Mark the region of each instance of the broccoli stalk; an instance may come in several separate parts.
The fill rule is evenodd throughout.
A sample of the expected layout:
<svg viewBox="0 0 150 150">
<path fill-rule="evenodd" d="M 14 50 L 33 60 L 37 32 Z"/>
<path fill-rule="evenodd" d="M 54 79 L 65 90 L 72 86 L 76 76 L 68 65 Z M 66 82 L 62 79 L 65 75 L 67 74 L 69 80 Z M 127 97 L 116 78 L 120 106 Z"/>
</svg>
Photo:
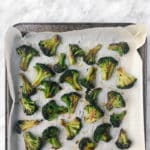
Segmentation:
<svg viewBox="0 0 150 150">
<path fill-rule="evenodd" d="M 132 144 L 131 140 L 128 139 L 126 132 L 124 129 L 121 129 L 117 140 L 116 142 L 116 146 L 121 149 L 126 149 L 130 148 L 131 144 Z"/>
<path fill-rule="evenodd" d="M 100 68 L 102 80 L 109 80 L 111 77 L 114 71 L 114 70 L 118 63 L 119 62 L 112 57 L 103 57 L 99 59 L 97 65 L 98 63 L 99 68 Z"/>
<path fill-rule="evenodd" d="M 92 66 L 92 67 L 89 68 L 87 73 L 86 77 L 85 77 L 81 79 L 80 80 L 81 85 L 89 89 L 94 88 L 95 85 L 94 80 L 95 82 L 97 68 Z"/>
<path fill-rule="evenodd" d="M 61 41 L 61 39 L 59 35 L 55 35 L 53 36 L 49 39 L 43 40 L 42 39 L 39 43 L 40 48 L 44 55 L 45 54 L 46 56 L 50 56 L 48 57 L 56 55 L 56 52 L 57 48 Z"/>
<path fill-rule="evenodd" d="M 81 97 L 81 95 L 76 92 L 69 92 L 71 93 L 64 94 L 61 98 L 64 103 L 65 101 L 65 105 L 66 104 L 68 108 L 68 112 L 70 113 L 74 113 L 75 110 L 77 106 L 78 102 Z"/>
<path fill-rule="evenodd" d="M 60 77 L 60 83 L 61 83 L 65 82 L 69 84 L 76 90 L 81 90 L 81 86 L 79 84 L 79 72 L 76 70 L 68 70 L 64 72 Z"/>
<path fill-rule="evenodd" d="M 42 109 L 42 114 L 45 119 L 50 121 L 58 117 L 58 115 L 63 114 L 69 111 L 68 110 L 66 107 L 57 105 L 57 103 L 53 100 L 51 100 L 51 101 L 44 105 Z"/>
<path fill-rule="evenodd" d="M 107 95 L 108 99 L 108 100 L 105 106 L 106 106 L 107 110 L 110 110 L 114 108 L 120 108 L 125 107 L 125 101 L 121 94 L 119 92 L 113 91 L 109 91 Z"/>
<path fill-rule="evenodd" d="M 39 52 L 30 46 L 26 45 L 23 45 L 21 46 L 16 49 L 17 53 L 20 57 L 21 61 L 20 59 L 20 69 L 24 71 L 26 71 L 27 70 L 30 63 L 33 58 L 34 57 L 39 56 Z"/>
<path fill-rule="evenodd" d="M 116 80 L 117 84 L 117 88 L 124 89 L 128 89 L 134 86 L 134 85 L 137 80 L 134 76 L 126 72 L 121 68 L 121 67 L 117 69 L 117 74 L 116 72 L 117 76 L 117 82 Z"/>
<path fill-rule="evenodd" d="M 53 70 L 58 73 L 60 73 L 64 71 L 68 68 L 66 64 L 65 63 L 66 55 L 63 53 L 62 52 L 59 56 L 58 61 L 53 67 Z"/>
<path fill-rule="evenodd" d="M 82 127 L 81 119 L 77 117 L 71 121 L 66 122 L 66 121 L 62 119 L 61 121 L 61 125 L 64 126 L 65 130 L 66 130 L 67 140 L 71 140 L 78 134 Z"/>
<path fill-rule="evenodd" d="M 42 81 L 48 78 L 50 78 L 56 74 L 54 73 L 49 65 L 42 64 L 40 63 L 36 63 L 36 66 L 35 64 L 34 68 L 36 71 L 36 75 L 34 80 L 32 84 L 34 88 L 35 87 L 38 86 Z"/>
<path fill-rule="evenodd" d="M 35 136 L 30 132 L 25 132 L 23 135 L 25 144 L 26 150 L 40 150 L 42 146 L 42 141 L 40 137 Z"/>
<path fill-rule="evenodd" d="M 100 45 L 99 43 L 98 45 L 88 51 L 89 52 L 85 54 L 87 55 L 85 55 L 83 60 L 89 65 L 91 65 L 95 64 L 96 59 L 96 55 L 98 52 L 102 47 L 101 43 Z"/>
<path fill-rule="evenodd" d="M 42 136 L 45 141 L 52 145 L 52 148 L 57 149 L 61 148 L 61 144 L 59 138 L 60 131 L 58 127 L 54 126 L 51 126 L 47 128 L 43 131 Z"/>
</svg>

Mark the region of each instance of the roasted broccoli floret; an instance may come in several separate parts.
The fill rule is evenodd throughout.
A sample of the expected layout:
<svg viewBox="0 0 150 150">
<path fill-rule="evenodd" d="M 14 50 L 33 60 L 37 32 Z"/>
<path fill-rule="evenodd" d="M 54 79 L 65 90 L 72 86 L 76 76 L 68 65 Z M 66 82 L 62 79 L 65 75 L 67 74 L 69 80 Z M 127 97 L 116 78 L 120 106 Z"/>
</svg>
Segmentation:
<svg viewBox="0 0 150 150">
<path fill-rule="evenodd" d="M 85 99 L 90 103 L 92 104 L 96 104 L 97 102 L 98 96 L 102 89 L 103 88 L 97 87 L 99 88 L 90 89 L 86 91 Z"/>
<path fill-rule="evenodd" d="M 66 54 L 62 53 L 59 55 L 58 62 L 53 66 L 53 70 L 58 73 L 60 73 L 64 71 L 68 68 L 66 64 L 65 65 Z"/>
<path fill-rule="evenodd" d="M 16 128 L 16 132 L 18 133 L 22 133 L 21 132 L 33 127 L 34 126 L 39 124 L 43 121 L 41 120 L 18 120 L 15 127 Z"/>
<path fill-rule="evenodd" d="M 41 82 L 42 81 L 48 78 L 50 78 L 56 74 L 52 71 L 51 66 L 39 63 L 35 63 L 37 64 L 34 66 L 35 72 L 36 70 L 36 75 L 34 80 L 32 84 L 34 87 L 38 86 Z"/>
<path fill-rule="evenodd" d="M 25 132 L 23 135 L 25 144 L 26 150 L 40 150 L 42 146 L 42 142 L 41 138 L 34 135 L 30 132 Z"/>
<path fill-rule="evenodd" d="M 49 56 L 53 56 L 57 54 L 56 53 L 57 48 L 61 41 L 61 39 L 59 35 L 55 35 L 50 38 L 51 39 L 41 40 L 39 43 L 40 49 L 42 50 L 43 54 L 46 54 L 44 55 L 51 57 Z"/>
<path fill-rule="evenodd" d="M 80 79 L 80 81 L 81 85 L 89 89 L 94 88 L 95 87 L 95 83 L 96 75 L 97 68 L 92 66 L 92 67 L 89 68 L 87 74 L 84 78 Z"/>
<path fill-rule="evenodd" d="M 96 143 L 98 143 L 100 141 L 109 142 L 112 138 L 112 136 L 110 134 L 111 125 L 108 123 L 104 123 L 100 125 L 99 125 L 94 132 L 94 134 L 93 138 Z"/>
<path fill-rule="evenodd" d="M 126 149 L 130 148 L 131 144 L 132 144 L 131 140 L 128 139 L 126 132 L 124 129 L 121 129 L 117 140 L 116 142 L 116 146 L 121 149 Z"/>
<path fill-rule="evenodd" d="M 79 143 L 79 149 L 82 150 L 94 150 L 96 147 L 96 143 L 91 140 L 90 138 L 86 137 L 85 137 L 81 139 Z"/>
<path fill-rule="evenodd" d="M 36 93 L 36 87 L 35 89 L 29 81 L 24 74 L 21 73 L 20 76 L 22 83 L 22 87 L 21 85 L 22 89 L 22 95 L 28 97 L 29 97 L 34 94 Z"/>
<path fill-rule="evenodd" d="M 51 100 L 51 101 L 44 105 L 42 109 L 42 114 L 45 119 L 50 121 L 56 118 L 57 118 L 58 115 L 63 114 L 69 111 L 68 110 L 67 108 L 63 106 L 59 106 L 54 100 Z"/>
<path fill-rule="evenodd" d="M 108 49 L 114 51 L 115 51 L 121 56 L 128 53 L 129 49 L 128 43 L 126 42 L 120 42 L 118 43 L 113 43 L 108 46 Z"/>
<path fill-rule="evenodd" d="M 26 71 L 27 70 L 30 63 L 33 57 L 38 56 L 39 56 L 39 52 L 35 49 L 30 46 L 26 45 L 23 45 L 21 46 L 16 49 L 17 53 L 20 57 L 21 61 L 20 59 L 20 69 L 24 71 Z"/>
<path fill-rule="evenodd" d="M 124 118 L 126 114 L 126 111 L 122 111 L 121 113 L 113 113 L 110 117 L 110 121 L 114 128 L 115 127 L 119 127 L 122 122 L 122 121 Z"/>
<path fill-rule="evenodd" d="M 76 92 L 69 92 L 71 93 L 64 94 L 61 98 L 64 103 L 65 101 L 65 105 L 66 104 L 68 108 L 68 112 L 70 113 L 74 113 L 75 110 L 77 106 L 78 102 L 81 97 L 81 95 Z"/>
<path fill-rule="evenodd" d="M 118 61 L 116 60 L 112 57 L 103 57 L 99 59 L 97 65 L 98 63 L 99 68 L 100 68 L 102 80 L 109 80 L 111 77 L 113 73 L 115 68 L 118 64 Z"/>
<path fill-rule="evenodd" d="M 54 97 L 61 89 L 62 91 L 62 87 L 56 82 L 52 81 L 42 81 L 40 85 L 40 86 L 39 90 L 43 91 L 43 92 L 45 96 L 45 98 L 49 98 Z"/>
<path fill-rule="evenodd" d="M 65 71 L 61 76 L 60 79 L 60 83 L 61 83 L 65 82 L 69 84 L 76 90 L 81 90 L 81 86 L 79 84 L 79 72 L 76 70 L 69 70 Z"/>
<path fill-rule="evenodd" d="M 80 57 L 84 56 L 85 52 L 84 54 L 83 48 L 82 50 L 77 44 L 69 44 L 69 58 L 68 56 L 69 60 L 69 63 L 72 65 L 76 64 L 78 56 L 79 57 Z"/>
<path fill-rule="evenodd" d="M 38 107 L 35 101 L 33 101 L 28 97 L 23 96 L 20 101 L 23 108 L 25 114 L 28 115 L 33 115 L 38 109 Z"/>
<path fill-rule="evenodd" d="M 85 55 L 83 60 L 89 65 L 91 65 L 95 64 L 96 59 L 96 55 L 101 48 L 102 46 L 103 45 L 99 44 L 97 46 L 89 50 Z"/>
<path fill-rule="evenodd" d="M 54 126 L 51 126 L 47 128 L 43 131 L 42 136 L 45 141 L 52 145 L 52 148 L 57 149 L 58 149 L 62 146 L 61 145 L 59 138 L 60 131 L 58 127 Z"/>
<path fill-rule="evenodd" d="M 117 75 L 117 82 L 116 80 L 117 84 L 117 88 L 124 89 L 128 89 L 134 86 L 134 85 L 137 80 L 134 76 L 126 72 L 120 67 L 121 68 L 118 68 L 116 73 Z"/>
<path fill-rule="evenodd" d="M 62 127 L 63 125 L 66 131 L 67 139 L 67 140 L 71 140 L 78 134 L 82 127 L 81 119 L 77 117 L 71 121 L 66 122 L 66 121 L 62 119 L 61 121 Z"/>
<path fill-rule="evenodd" d="M 106 105 L 105 105 L 107 110 L 110 110 L 114 108 L 120 108 L 125 107 L 125 101 L 123 97 L 119 92 L 113 91 L 109 91 L 107 94 L 108 101 L 107 101 Z"/>
<path fill-rule="evenodd" d="M 87 123 L 92 123 L 97 121 L 99 119 L 104 116 L 104 112 L 97 106 L 92 105 L 88 105 L 84 107 L 84 117 L 85 121 L 89 122 Z"/>
</svg>

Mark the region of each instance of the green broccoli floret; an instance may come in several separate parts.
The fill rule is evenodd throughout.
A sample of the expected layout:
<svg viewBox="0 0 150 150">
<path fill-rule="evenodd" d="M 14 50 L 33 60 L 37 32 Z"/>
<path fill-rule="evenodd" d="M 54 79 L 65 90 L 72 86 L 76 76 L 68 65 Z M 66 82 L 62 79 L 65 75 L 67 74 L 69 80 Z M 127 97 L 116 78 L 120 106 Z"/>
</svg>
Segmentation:
<svg viewBox="0 0 150 150">
<path fill-rule="evenodd" d="M 69 111 L 68 110 L 67 108 L 63 106 L 59 106 L 54 100 L 51 100 L 51 101 L 44 105 L 42 109 L 42 114 L 45 119 L 50 121 L 58 117 L 58 115 L 63 114 Z"/>
<path fill-rule="evenodd" d="M 124 118 L 126 114 L 126 111 L 122 111 L 121 113 L 113 113 L 110 117 L 110 121 L 114 128 L 115 127 L 119 127 L 122 122 L 122 121 Z"/>
<path fill-rule="evenodd" d="M 21 46 L 16 49 L 17 53 L 20 57 L 21 61 L 20 59 L 20 69 L 24 71 L 26 71 L 27 70 L 30 63 L 33 57 L 39 56 L 39 52 L 35 49 L 30 46 L 27 45 L 23 45 Z"/>
<path fill-rule="evenodd" d="M 15 127 L 17 133 L 21 133 L 22 131 L 26 131 L 26 130 L 31 128 L 36 125 L 38 125 L 43 121 L 41 120 L 18 120 Z"/>
<path fill-rule="evenodd" d="M 81 97 L 81 95 L 76 92 L 69 92 L 71 93 L 64 94 L 61 98 L 64 103 L 65 101 L 65 105 L 66 104 L 68 108 L 68 112 L 70 113 L 74 113 L 75 110 L 77 106 L 78 102 Z"/>
<path fill-rule="evenodd" d="M 100 141 L 109 142 L 112 138 L 112 136 L 110 134 L 111 125 L 108 123 L 104 123 L 100 125 L 99 125 L 94 132 L 94 134 L 93 138 L 96 143 L 98 143 Z"/>
<path fill-rule="evenodd" d="M 81 119 L 77 117 L 71 121 L 66 122 L 66 121 L 62 119 L 61 121 L 61 125 L 64 126 L 65 130 L 66 130 L 67 140 L 72 140 L 80 131 L 82 127 Z"/>
<path fill-rule="evenodd" d="M 34 65 L 35 72 L 36 70 L 36 75 L 34 80 L 32 84 L 34 88 L 35 87 L 38 86 L 42 81 L 48 78 L 48 79 L 55 75 L 55 74 L 51 68 L 51 66 L 39 63 L 36 63 L 35 67 Z"/>
<path fill-rule="evenodd" d="M 61 144 L 59 138 L 60 131 L 58 127 L 54 126 L 51 126 L 47 128 L 43 131 L 42 136 L 45 141 L 52 145 L 52 148 L 57 149 L 61 148 L 62 145 Z"/>
<path fill-rule="evenodd" d="M 58 73 L 60 73 L 64 71 L 68 68 L 66 64 L 65 65 L 66 54 L 62 53 L 59 55 L 58 62 L 53 66 L 53 70 Z"/>
<path fill-rule="evenodd" d="M 69 44 L 69 58 L 68 56 L 70 65 L 73 65 L 77 63 L 77 58 L 80 57 L 84 56 L 84 51 L 76 44 Z"/>
<path fill-rule="evenodd" d="M 113 43 L 108 46 L 108 49 L 114 51 L 115 51 L 121 56 L 128 53 L 129 49 L 128 43 L 126 42 L 120 42 L 118 43 Z"/>
<path fill-rule="evenodd" d="M 115 68 L 118 64 L 118 61 L 116 60 L 112 57 L 103 57 L 99 59 L 97 65 L 98 63 L 99 68 L 100 68 L 102 80 L 109 80 L 111 77 L 113 73 Z"/>
<path fill-rule="evenodd" d="M 91 140 L 90 138 L 86 137 L 85 137 L 81 139 L 79 143 L 79 149 L 82 150 L 94 150 L 96 147 L 96 143 Z"/>
<path fill-rule="evenodd" d="M 29 97 L 34 94 L 36 93 L 36 87 L 35 89 L 29 81 L 24 74 L 21 73 L 20 76 L 22 83 L 22 87 L 21 85 L 22 89 L 22 95 L 28 97 Z"/>
<path fill-rule="evenodd" d="M 118 68 L 116 73 L 117 75 L 117 82 L 116 80 L 117 84 L 117 88 L 124 89 L 128 89 L 134 86 L 134 85 L 137 80 L 134 76 L 126 72 L 120 67 L 121 68 Z"/>
<path fill-rule="evenodd" d="M 25 132 L 23 135 L 25 144 L 26 150 L 40 150 L 42 146 L 42 142 L 41 138 L 34 135 L 30 132 Z"/>
<path fill-rule="evenodd" d="M 60 83 L 61 83 L 65 82 L 69 84 L 76 90 L 81 90 L 81 86 L 79 84 L 79 72 L 76 70 L 69 70 L 65 71 L 61 76 L 60 79 Z"/>
<path fill-rule="evenodd" d="M 92 104 L 96 104 L 97 102 L 98 96 L 102 89 L 103 88 L 97 87 L 99 88 L 90 89 L 86 91 L 85 99 L 90 103 Z"/>
<path fill-rule="evenodd" d="M 51 57 L 49 56 L 53 56 L 57 54 L 56 53 L 57 48 L 61 41 L 61 39 L 59 35 L 55 35 L 50 38 L 51 39 L 41 40 L 39 43 L 40 49 L 42 50 L 43 54 L 46 54 L 44 55 Z"/>
<path fill-rule="evenodd" d="M 104 112 L 97 106 L 92 105 L 88 105 L 84 107 L 84 118 L 86 122 L 91 123 L 95 122 L 100 119 L 100 118 L 104 116 Z"/>
<path fill-rule="evenodd" d="M 56 82 L 52 81 L 42 81 L 40 85 L 41 85 L 39 89 L 39 90 L 43 91 L 43 92 L 45 96 L 45 98 L 51 98 L 55 96 L 61 89 L 62 91 L 62 87 Z"/>
<path fill-rule="evenodd" d="M 108 101 L 107 102 L 105 106 L 106 106 L 107 110 L 110 110 L 114 108 L 120 108 L 125 107 L 125 101 L 123 97 L 119 92 L 113 91 L 109 91 L 107 94 Z"/>
<path fill-rule="evenodd" d="M 131 140 L 128 139 L 126 132 L 124 129 L 121 129 L 117 140 L 116 142 L 116 146 L 121 149 L 126 149 L 130 148 L 131 144 L 132 144 Z"/>
<path fill-rule="evenodd" d="M 84 78 L 80 79 L 80 81 L 81 85 L 89 89 L 94 88 L 95 87 L 95 83 L 96 75 L 97 68 L 92 66 L 92 67 L 89 68 L 87 74 Z"/>
<path fill-rule="evenodd" d="M 96 59 L 96 55 L 98 52 L 102 47 L 102 46 L 103 45 L 99 44 L 98 45 L 88 51 L 85 55 L 83 60 L 89 65 L 91 65 L 95 64 Z"/>
<path fill-rule="evenodd" d="M 28 97 L 23 96 L 20 101 L 23 108 L 25 114 L 28 115 L 33 115 L 38 109 L 38 107 L 35 101 L 33 101 Z"/>
</svg>

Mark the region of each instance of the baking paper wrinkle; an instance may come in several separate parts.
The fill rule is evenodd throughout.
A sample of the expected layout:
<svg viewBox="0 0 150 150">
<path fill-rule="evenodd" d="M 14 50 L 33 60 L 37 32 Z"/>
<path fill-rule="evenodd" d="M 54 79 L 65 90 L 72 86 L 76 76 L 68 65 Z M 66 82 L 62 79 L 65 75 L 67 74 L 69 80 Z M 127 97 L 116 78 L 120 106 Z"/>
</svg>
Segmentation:
<svg viewBox="0 0 150 150">
<path fill-rule="evenodd" d="M 138 78 L 138 82 L 136 84 L 132 89 L 128 90 L 122 90 L 116 89 L 115 82 L 115 72 L 111 79 L 107 83 L 101 81 L 100 76 L 97 80 L 97 85 L 103 87 L 103 90 L 99 97 L 100 101 L 99 105 L 106 102 L 106 93 L 110 90 L 110 86 L 119 91 L 122 92 L 126 100 L 127 105 L 126 109 L 128 113 L 127 114 L 121 126 L 127 130 L 129 136 L 133 142 L 130 150 L 145 150 L 144 128 L 143 109 L 143 89 L 142 62 L 140 57 L 136 50 L 144 44 L 146 37 L 147 33 L 146 29 L 144 25 L 133 25 L 122 28 L 123 27 L 101 28 L 95 28 L 73 31 L 63 32 L 59 33 L 63 38 L 63 44 L 59 45 L 58 51 L 60 50 L 67 53 L 67 48 L 69 43 L 76 43 L 80 42 L 81 47 L 85 48 L 90 47 L 94 46 L 99 43 L 104 45 L 98 56 L 101 57 L 108 55 L 113 56 L 119 61 L 120 65 L 124 68 L 130 73 L 134 75 Z M 28 70 L 30 70 L 25 73 L 31 81 L 33 76 L 32 69 L 33 65 L 41 60 L 48 63 L 52 63 L 57 60 L 55 59 L 50 60 L 49 57 L 43 56 L 39 49 L 37 41 L 51 37 L 55 32 L 29 33 L 23 37 L 22 37 L 20 32 L 15 28 L 11 27 L 8 31 L 6 35 L 5 42 L 5 54 L 7 69 L 7 77 L 10 90 L 10 94 L 13 101 L 13 106 L 11 110 L 10 116 L 9 127 L 9 150 L 13 150 L 20 149 L 24 150 L 24 144 L 23 140 L 22 135 L 17 135 L 14 131 L 14 124 L 17 119 L 32 119 L 36 118 L 40 119 L 42 117 L 40 112 L 38 112 L 32 116 L 27 116 L 23 113 L 22 109 L 19 104 L 14 102 L 18 102 L 18 89 L 20 84 L 18 79 L 19 67 L 19 58 L 16 53 L 15 48 L 23 44 L 30 44 L 38 50 L 42 56 L 40 58 L 38 57 L 32 60 Z M 62 132 L 61 139 L 63 146 L 60 150 L 70 150 L 70 146 L 74 148 L 74 150 L 78 150 L 78 145 L 73 143 L 79 140 L 86 135 L 91 137 L 97 125 L 108 121 L 109 117 L 105 117 L 104 119 L 101 119 L 97 122 L 91 125 L 86 124 L 81 131 L 73 141 L 66 141 L 64 137 L 65 132 L 61 126 L 59 126 Z M 130 49 L 129 53 L 121 58 L 116 52 L 108 51 L 107 48 L 108 44 L 115 42 L 119 42 L 121 41 L 126 41 L 129 43 Z M 60 118 L 68 118 L 68 115 L 62 115 L 55 120 L 51 122 L 45 121 L 38 126 L 31 129 L 31 132 L 40 136 L 43 129 L 50 125 L 58 125 Z M 112 130 L 112 134 L 115 138 L 111 142 L 107 143 L 100 142 L 95 150 L 103 149 L 101 150 L 118 150 L 114 144 L 119 132 L 119 129 Z M 32 96 L 32 99 L 37 101 L 42 106 L 49 101 L 44 99 L 43 95 L 40 91 L 37 95 Z M 82 103 L 81 101 L 75 113 L 72 118 L 76 116 L 82 117 L 83 113 L 78 113 L 83 110 Z M 63 86 L 65 91 L 67 92 L 74 91 L 69 85 L 65 84 Z M 83 76 L 86 72 L 80 65 L 77 70 L 81 70 L 80 71 Z M 60 91 L 54 99 L 59 99 L 63 93 Z M 46 145 L 42 150 L 50 149 L 50 145 Z M 85 65 L 85 69 L 89 67 L 88 65 Z M 56 101 L 62 105 L 63 103 L 59 101 Z"/>
</svg>

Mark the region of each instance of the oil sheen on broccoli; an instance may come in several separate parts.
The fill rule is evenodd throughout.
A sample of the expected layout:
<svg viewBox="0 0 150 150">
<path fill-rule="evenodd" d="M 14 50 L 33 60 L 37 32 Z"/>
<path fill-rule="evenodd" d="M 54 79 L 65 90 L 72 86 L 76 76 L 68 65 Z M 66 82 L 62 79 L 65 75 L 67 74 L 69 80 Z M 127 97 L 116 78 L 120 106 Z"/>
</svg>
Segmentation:
<svg viewBox="0 0 150 150">
<path fill-rule="evenodd" d="M 25 144 L 25 146 L 26 150 L 41 150 L 42 146 L 42 142 L 41 138 L 34 135 L 30 132 L 25 132 L 23 135 L 24 140 Z"/>
<path fill-rule="evenodd" d="M 79 57 L 83 57 L 85 54 L 83 50 L 84 49 L 82 49 L 76 44 L 69 44 L 69 57 L 68 57 L 70 65 L 73 65 L 77 63 L 77 58 Z"/>
<path fill-rule="evenodd" d="M 52 69 L 51 66 L 39 63 L 36 63 L 35 67 L 34 65 L 35 72 L 36 70 L 36 75 L 32 84 L 34 86 L 32 87 L 37 87 L 43 80 L 48 79 L 55 75 L 55 74 Z"/>
<path fill-rule="evenodd" d="M 108 98 L 106 105 L 105 105 L 107 110 L 110 110 L 114 108 L 120 108 L 125 107 L 125 101 L 123 97 L 119 92 L 113 91 L 109 91 L 107 94 L 107 100 Z"/>
<path fill-rule="evenodd" d="M 117 75 L 117 79 L 116 83 L 117 81 L 116 85 L 117 83 L 117 88 L 124 89 L 128 89 L 134 86 L 134 85 L 137 80 L 134 76 L 130 74 L 125 71 L 120 67 L 121 68 L 118 68 L 116 73 Z"/>
<path fill-rule="evenodd" d="M 122 111 L 121 113 L 113 113 L 110 117 L 110 121 L 114 128 L 115 127 L 119 127 L 123 120 L 126 114 L 126 111 Z"/>
<path fill-rule="evenodd" d="M 33 115 L 38 109 L 38 107 L 35 101 L 33 101 L 28 97 L 23 96 L 20 100 L 22 106 L 25 114 L 28 115 Z"/>
<path fill-rule="evenodd" d="M 97 106 L 92 105 L 88 105 L 84 107 L 84 120 L 89 123 L 91 123 L 95 122 L 100 119 L 100 118 L 104 116 L 104 112 Z"/>
<path fill-rule="evenodd" d="M 80 81 L 81 85 L 85 87 L 86 88 L 90 89 L 95 87 L 95 83 L 96 75 L 97 68 L 92 66 L 92 67 L 89 68 L 87 74 L 84 78 L 80 79 Z"/>
<path fill-rule="evenodd" d="M 108 49 L 114 51 L 115 51 L 121 56 L 128 53 L 129 49 L 129 46 L 127 42 L 120 42 L 118 43 L 113 43 L 108 46 Z"/>
<path fill-rule="evenodd" d="M 63 73 L 60 77 L 60 81 L 59 79 L 60 83 L 64 83 L 65 82 L 69 84 L 76 90 L 81 90 L 82 89 L 79 83 L 79 72 L 76 70 L 75 70 L 71 69 L 73 70 L 68 70 Z"/>
<path fill-rule="evenodd" d="M 94 150 L 96 147 L 96 143 L 92 141 L 89 137 L 85 137 L 81 139 L 79 143 L 79 149 L 82 150 Z"/>
<path fill-rule="evenodd" d="M 51 101 L 44 105 L 42 109 L 42 114 L 45 119 L 50 121 L 58 117 L 58 115 L 63 114 L 69 111 L 68 110 L 67 108 L 63 106 L 59 106 L 54 100 L 51 100 Z"/>
<path fill-rule="evenodd" d="M 29 129 L 33 127 L 34 126 L 38 125 L 43 121 L 41 120 L 18 120 L 15 127 L 17 133 L 20 133 Z"/>
<path fill-rule="evenodd" d="M 56 82 L 52 81 L 42 81 L 40 85 L 40 86 L 39 90 L 40 88 L 41 92 L 42 90 L 45 96 L 45 98 L 51 98 L 55 96 L 61 89 L 62 91 L 62 87 Z"/>
<path fill-rule="evenodd" d="M 91 65 L 95 64 L 96 62 L 96 55 L 101 48 L 103 47 L 101 46 L 103 45 L 99 44 L 98 45 L 91 49 L 85 54 L 84 59 L 83 59 L 86 64 Z"/>
<path fill-rule="evenodd" d="M 128 139 L 126 132 L 124 129 L 121 129 L 117 140 L 116 142 L 116 146 L 120 149 L 126 149 L 130 148 L 130 147 L 132 143 L 130 139 Z"/>
<path fill-rule="evenodd" d="M 61 98 L 64 103 L 65 103 L 68 108 L 68 112 L 70 113 L 74 113 L 77 106 L 78 102 L 81 97 L 81 95 L 79 93 L 75 92 L 69 92 L 71 93 L 67 93 L 63 95 L 62 96 Z"/>
<path fill-rule="evenodd" d="M 93 138 L 96 143 L 98 143 L 100 141 L 109 142 L 112 138 L 112 136 L 110 134 L 111 125 L 108 123 L 104 123 L 98 126 L 97 127 L 94 132 Z"/>
<path fill-rule="evenodd" d="M 108 57 L 103 57 L 98 60 L 98 63 L 97 63 L 100 69 L 101 73 L 102 80 L 109 80 L 111 77 L 113 73 L 115 68 L 118 64 L 118 61 L 113 58 L 114 57 L 110 57 L 106 56 Z"/>
<path fill-rule="evenodd" d="M 49 56 L 49 57 L 52 56 L 56 55 L 56 52 L 57 48 L 61 41 L 61 39 L 59 35 L 55 35 L 53 36 L 49 39 L 42 40 L 39 42 L 39 46 L 44 55 Z"/>
<path fill-rule="evenodd" d="M 20 69 L 24 71 L 26 71 L 27 70 L 30 63 L 33 58 L 34 57 L 39 56 L 39 52 L 35 49 L 30 46 L 26 45 L 23 45 L 21 46 L 16 49 L 17 53 L 20 57 Z"/>
<path fill-rule="evenodd" d="M 67 138 L 67 140 L 72 140 L 80 131 L 82 127 L 81 119 L 77 117 L 76 118 L 70 121 L 66 121 L 62 119 L 61 121 L 61 125 L 64 126 L 66 132 Z"/>
<path fill-rule="evenodd" d="M 54 126 L 51 126 L 47 128 L 43 131 L 42 136 L 44 140 L 45 141 L 53 146 L 52 147 L 52 148 L 57 149 L 61 148 L 62 145 L 61 144 L 59 139 L 60 131 L 58 127 Z"/>
<path fill-rule="evenodd" d="M 66 54 L 62 53 L 59 55 L 58 62 L 53 66 L 53 70 L 57 73 L 60 73 L 64 71 L 68 68 L 65 62 L 66 56 Z"/>
</svg>

